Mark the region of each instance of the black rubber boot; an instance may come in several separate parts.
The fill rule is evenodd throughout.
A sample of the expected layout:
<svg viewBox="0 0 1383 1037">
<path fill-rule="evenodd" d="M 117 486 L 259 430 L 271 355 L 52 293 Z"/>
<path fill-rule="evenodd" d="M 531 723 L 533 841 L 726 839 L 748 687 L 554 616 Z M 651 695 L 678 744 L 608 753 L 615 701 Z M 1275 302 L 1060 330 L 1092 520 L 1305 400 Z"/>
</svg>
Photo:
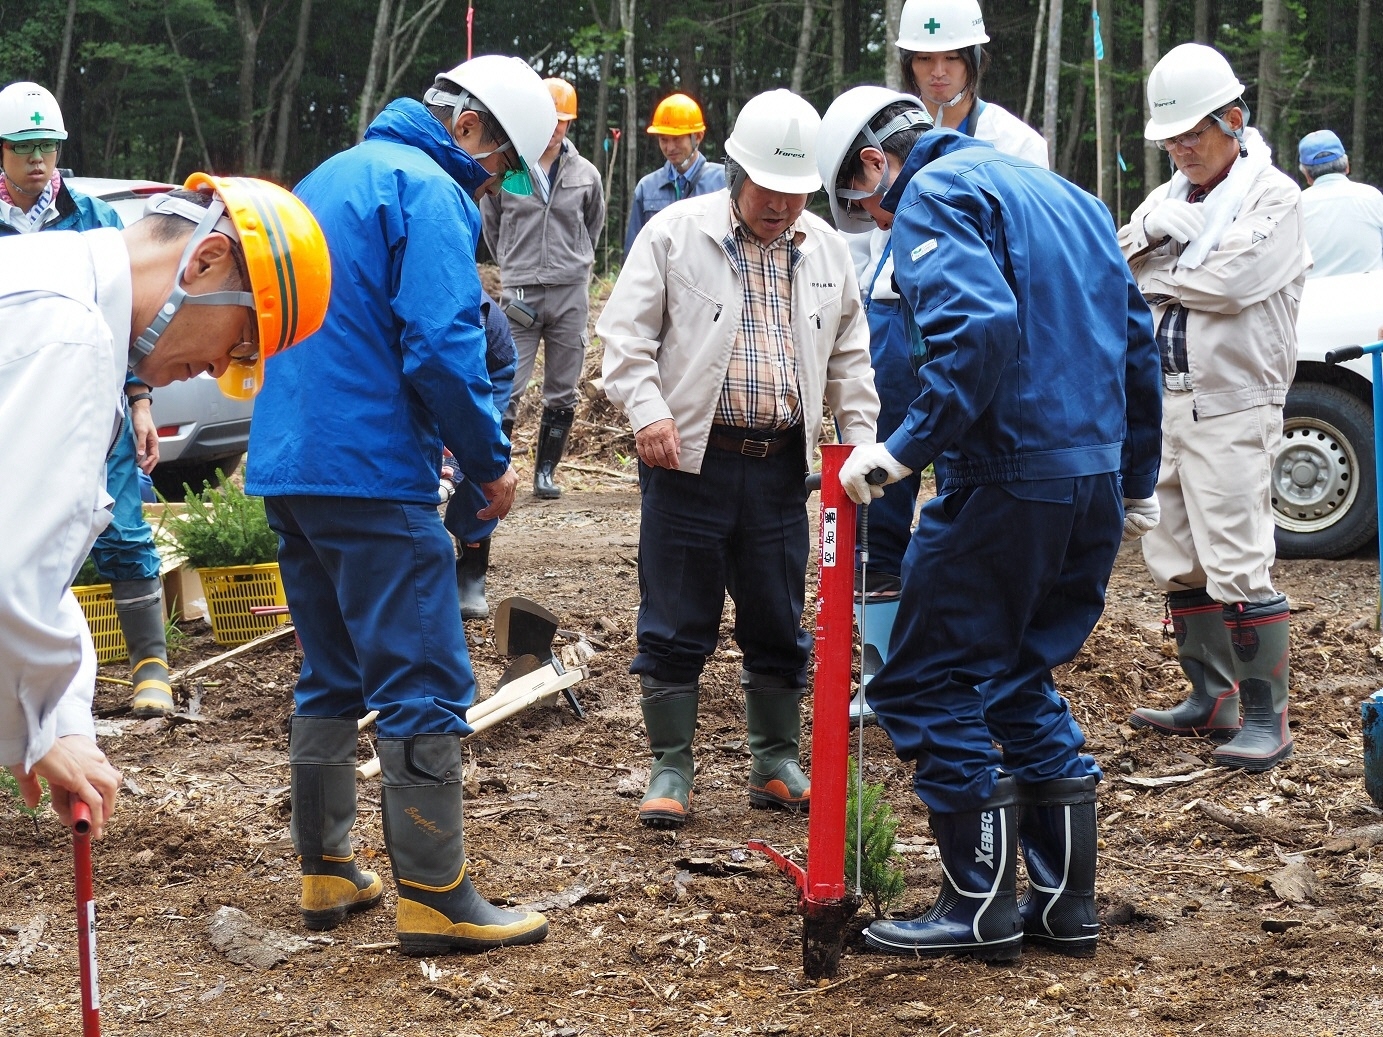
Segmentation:
<svg viewBox="0 0 1383 1037">
<path fill-rule="evenodd" d="M 754 808 L 775 808 L 798 812 L 808 809 L 810 802 L 810 782 L 800 765 L 800 701 L 804 693 L 801 688 L 790 686 L 786 678 L 741 671 L 741 683 L 745 696 L 748 744 L 753 758 L 748 787 L 749 805 Z"/>
<path fill-rule="evenodd" d="M 350 837 L 357 806 L 356 772 L 357 722 L 352 719 L 297 716 L 291 717 L 290 738 L 291 792 L 292 812 L 290 830 L 295 851 L 300 857 L 302 876 L 301 915 L 308 930 L 330 930 L 340 925 L 348 913 L 377 905 L 382 897 L 382 882 L 374 872 L 359 869 L 355 863 Z"/>
<path fill-rule="evenodd" d="M 508 945 L 532 944 L 544 940 L 548 932 L 547 921 L 541 913 L 503 910 L 487 902 L 474 887 L 467 873 L 462 826 L 462 757 L 459 737 L 454 734 L 426 734 L 404 739 L 379 738 L 377 743 L 382 767 L 384 832 L 398 888 L 397 933 L 401 953 L 416 956 L 485 951 Z"/>
<path fill-rule="evenodd" d="M 1096 805 L 1096 777 L 1088 776 L 1018 786 L 1020 840 L 1028 878 L 1028 889 L 1019 904 L 1025 942 L 1041 944 L 1071 957 L 1088 957 L 1096 953 L 1100 928 L 1096 915 L 1094 894 L 1097 848 Z"/>
<path fill-rule="evenodd" d="M 504 417 L 501 421 L 501 430 L 506 437 L 512 440 L 512 435 L 515 422 L 513 418 Z"/>
<path fill-rule="evenodd" d="M 456 574 L 460 603 L 460 610 L 463 620 L 488 618 L 489 610 L 485 595 L 487 573 L 491 547 L 491 537 L 485 537 L 474 546 L 458 543 Z"/>
<path fill-rule="evenodd" d="M 138 717 L 158 717 L 171 715 L 176 708 L 168 676 L 166 636 L 160 579 L 153 578 L 142 580 L 112 581 L 112 592 L 118 619 L 128 648 L 132 669 L 133 696 L 130 705 L 131 714 Z"/>
<path fill-rule="evenodd" d="M 1243 725 L 1236 738 L 1214 751 L 1213 762 L 1218 765 L 1241 768 L 1253 772 L 1267 771 L 1292 755 L 1294 745 L 1288 720 L 1290 610 L 1285 596 L 1279 595 L 1266 602 L 1225 606 L 1224 621 L 1234 648 L 1235 670 L 1243 709 Z"/>
<path fill-rule="evenodd" d="M 648 785 L 638 810 L 639 822 L 654 828 L 678 828 L 690 819 L 694 770 L 692 748 L 699 705 L 699 689 L 697 683 L 664 682 L 644 675 L 641 679 L 642 692 L 640 703 L 654 761 Z"/>
<path fill-rule="evenodd" d="M 927 957 L 962 955 L 995 962 L 1015 961 L 1020 956 L 1024 932 L 1016 897 L 1016 787 L 1012 778 L 1002 778 L 990 799 L 973 811 L 957 813 L 930 812 L 930 825 L 938 843 L 944 876 L 936 903 L 927 913 L 912 921 L 876 920 L 865 931 L 866 942 L 872 949 L 897 955 Z"/>
<path fill-rule="evenodd" d="M 1165 733 L 1183 736 L 1207 737 L 1217 741 L 1229 741 L 1239 730 L 1239 696 L 1230 641 L 1225 631 L 1222 607 L 1203 590 L 1172 592 L 1167 597 L 1182 670 L 1192 685 L 1191 695 L 1184 701 L 1168 711 L 1143 707 L 1134 710 L 1127 723 L 1134 728 L 1152 727 Z"/>
<path fill-rule="evenodd" d="M 540 499 L 559 499 L 562 491 L 553 481 L 555 470 L 562 458 L 574 417 L 574 408 L 556 409 L 545 408 L 542 415 L 538 441 L 536 447 L 536 458 L 533 487 L 534 496 Z"/>
</svg>

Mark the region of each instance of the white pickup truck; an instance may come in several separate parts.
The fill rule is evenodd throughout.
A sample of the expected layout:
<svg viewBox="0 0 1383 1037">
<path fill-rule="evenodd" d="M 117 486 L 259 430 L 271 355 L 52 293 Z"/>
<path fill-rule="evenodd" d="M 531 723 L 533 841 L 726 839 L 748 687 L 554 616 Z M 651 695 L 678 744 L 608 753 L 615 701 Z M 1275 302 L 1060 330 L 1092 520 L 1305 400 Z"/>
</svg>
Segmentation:
<svg viewBox="0 0 1383 1037">
<path fill-rule="evenodd" d="M 1325 353 L 1342 347 L 1376 342 L 1383 323 L 1383 271 L 1311 279 L 1306 282 L 1298 319 L 1299 354 L 1295 378 L 1285 406 L 1283 444 L 1273 463 L 1273 502 L 1279 556 L 1337 558 L 1358 549 L 1375 538 L 1377 528 L 1371 375 L 1371 359 L 1367 356 L 1336 366 L 1325 364 Z"/>
</svg>

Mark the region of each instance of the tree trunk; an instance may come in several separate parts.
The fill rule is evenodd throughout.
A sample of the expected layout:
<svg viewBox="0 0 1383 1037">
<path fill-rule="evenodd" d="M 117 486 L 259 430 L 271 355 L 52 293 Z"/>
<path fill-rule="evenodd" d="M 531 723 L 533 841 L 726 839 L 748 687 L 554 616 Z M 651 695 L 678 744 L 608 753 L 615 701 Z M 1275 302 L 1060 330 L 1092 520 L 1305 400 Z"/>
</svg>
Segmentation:
<svg viewBox="0 0 1383 1037">
<path fill-rule="evenodd" d="M 608 135 L 609 117 L 609 81 L 614 58 L 614 49 L 608 43 L 602 47 L 600 61 L 600 74 L 594 111 L 596 138 L 593 145 L 595 152 L 590 158 L 598 164 L 607 185 L 611 185 L 613 172 L 611 168 L 610 153 L 604 149 Z M 603 23 L 596 12 L 597 23 L 604 34 L 610 34 L 619 19 L 618 0 L 610 0 L 609 16 Z M 603 39 L 612 40 L 612 36 L 606 35 Z"/>
<path fill-rule="evenodd" d="M 294 105 L 296 93 L 304 68 L 311 17 L 312 0 L 301 0 L 294 48 L 290 57 L 280 99 L 274 149 L 270 175 L 276 180 L 281 180 L 287 160 L 289 133 L 294 116 Z"/>
<path fill-rule="evenodd" d="M 861 36 L 861 23 L 860 0 L 845 0 L 844 13 L 844 38 L 845 42 L 844 59 L 844 70 L 846 75 L 854 78 L 859 71 L 859 63 L 864 46 Z"/>
<path fill-rule="evenodd" d="M 789 86 L 792 92 L 801 94 L 809 60 L 814 29 L 815 13 L 813 0 L 803 0 L 802 11 L 795 58 Z"/>
<path fill-rule="evenodd" d="M 1282 0 L 1262 0 L 1262 9 L 1257 108 L 1253 118 L 1265 140 L 1272 142 L 1276 125 L 1278 92 L 1280 88 L 1283 14 Z"/>
<path fill-rule="evenodd" d="M 198 112 L 190 86 L 189 80 L 182 66 L 181 56 L 177 41 L 172 29 L 169 15 L 165 9 L 164 20 L 167 34 L 174 56 L 178 59 L 180 76 L 185 96 L 202 156 L 204 170 L 210 171 L 213 165 L 202 129 Z"/>
<path fill-rule="evenodd" d="M 1095 92 L 1097 105 L 1097 195 L 1118 219 L 1117 204 L 1115 199 L 1116 165 L 1113 120 L 1113 85 L 1111 72 L 1114 59 L 1113 48 L 1113 28 L 1112 0 L 1095 0 L 1093 7 L 1099 13 L 1102 58 L 1094 63 L 1097 80 Z"/>
<path fill-rule="evenodd" d="M 364 134 L 375 114 L 376 85 L 379 80 L 385 55 L 393 0 L 379 0 L 369 58 L 363 87 L 360 96 L 356 135 L 356 142 L 363 140 Z"/>
<path fill-rule="evenodd" d="M 844 89 L 844 0 L 832 0 L 831 5 L 831 78 L 832 96 L 838 96 Z"/>
<path fill-rule="evenodd" d="M 885 85 L 897 92 L 903 90 L 903 80 L 896 43 L 903 4 L 903 0 L 885 0 L 886 33 L 884 65 L 885 73 Z"/>
<path fill-rule="evenodd" d="M 1369 106 L 1366 94 L 1370 58 L 1369 33 L 1370 0 L 1359 0 L 1359 6 L 1356 37 L 1352 141 L 1349 153 L 1352 175 L 1364 180 L 1367 163 L 1367 144 L 1366 131 Z"/>
<path fill-rule="evenodd" d="M 241 36 L 242 49 L 238 81 L 238 147 L 241 171 L 246 174 L 252 174 L 257 171 L 255 157 L 254 116 L 255 75 L 257 59 L 257 44 L 264 25 L 263 16 L 257 24 L 247 0 L 236 0 L 235 4 L 237 25 Z"/>
<path fill-rule="evenodd" d="M 624 33 L 624 45 L 623 50 L 625 101 L 624 110 L 624 141 L 626 146 L 624 172 L 624 189 L 625 209 L 631 204 L 638 177 L 638 159 L 637 90 L 638 70 L 635 51 L 635 17 L 637 0 L 619 0 L 621 27 Z"/>
<path fill-rule="evenodd" d="M 1208 45 L 1214 45 L 1210 29 L 1210 0 L 1195 0 L 1194 17 L 1194 41 Z"/>
<path fill-rule="evenodd" d="M 1047 142 L 1049 154 L 1049 163 L 1054 165 L 1058 146 L 1057 129 L 1059 98 L 1059 78 L 1061 58 L 1062 18 L 1063 0 L 1049 0 L 1047 50 L 1044 83 L 1044 95 L 1043 134 Z M 1073 118 L 1071 122 L 1072 127 L 1078 126 L 1078 118 Z M 1083 96 L 1083 88 L 1078 86 L 1078 96 Z"/>
<path fill-rule="evenodd" d="M 1143 0 L 1142 54 L 1143 68 L 1143 115 L 1145 122 L 1151 119 L 1151 110 L 1147 97 L 1147 82 L 1160 56 L 1160 11 L 1159 0 Z M 1165 168 L 1163 154 L 1152 141 L 1145 141 L 1143 151 L 1143 185 L 1145 194 L 1162 182 Z"/>
<path fill-rule="evenodd" d="M 1027 90 L 1022 118 L 1024 122 L 1030 123 L 1035 98 L 1039 64 L 1041 53 L 1043 31 L 1047 7 L 1047 0 L 1039 0 L 1039 5 L 1033 33 L 1032 53 Z"/>
<path fill-rule="evenodd" d="M 383 84 L 376 93 L 373 117 L 395 93 L 402 78 L 411 68 L 422 41 L 433 23 L 445 7 L 447 0 L 422 0 L 417 10 L 412 15 L 407 15 L 407 0 L 400 0 L 394 14 L 394 28 L 390 34 L 387 52 L 388 57 Z"/>
<path fill-rule="evenodd" d="M 77 0 L 69 0 L 65 22 L 54 94 L 59 108 L 62 108 L 68 69 L 70 62 L 72 41 L 77 4 Z"/>
<path fill-rule="evenodd" d="M 1068 179 L 1072 179 L 1083 131 L 1084 108 L 1088 91 L 1088 82 L 1085 76 L 1079 74 L 1076 78 L 1073 92 L 1068 125 L 1068 135 L 1063 144 L 1058 172 Z M 1049 148 L 1055 153 L 1055 141 L 1049 141 Z"/>
</svg>

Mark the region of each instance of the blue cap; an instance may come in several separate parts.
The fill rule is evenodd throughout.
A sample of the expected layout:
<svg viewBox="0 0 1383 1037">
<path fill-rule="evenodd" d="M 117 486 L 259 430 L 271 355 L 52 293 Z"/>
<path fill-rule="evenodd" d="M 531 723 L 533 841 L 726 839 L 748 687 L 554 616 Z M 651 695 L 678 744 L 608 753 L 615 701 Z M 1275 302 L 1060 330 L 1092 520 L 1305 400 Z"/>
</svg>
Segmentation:
<svg viewBox="0 0 1383 1037">
<path fill-rule="evenodd" d="M 1339 138 L 1332 130 L 1318 130 L 1304 136 L 1299 143 L 1299 165 L 1309 167 L 1335 161 L 1346 158 L 1345 148 Z"/>
</svg>

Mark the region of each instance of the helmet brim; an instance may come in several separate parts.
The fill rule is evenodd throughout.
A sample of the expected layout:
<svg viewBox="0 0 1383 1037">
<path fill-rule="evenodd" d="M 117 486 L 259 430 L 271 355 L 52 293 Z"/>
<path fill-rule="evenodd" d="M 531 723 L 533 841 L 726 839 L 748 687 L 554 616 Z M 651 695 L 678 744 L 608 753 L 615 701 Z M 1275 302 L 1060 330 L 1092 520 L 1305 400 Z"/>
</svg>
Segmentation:
<svg viewBox="0 0 1383 1037">
<path fill-rule="evenodd" d="M 38 129 L 18 131 L 2 135 L 4 140 L 15 142 L 35 140 L 52 140 L 65 141 L 68 137 L 68 133 L 64 130 L 56 130 L 51 129 Z"/>
</svg>

